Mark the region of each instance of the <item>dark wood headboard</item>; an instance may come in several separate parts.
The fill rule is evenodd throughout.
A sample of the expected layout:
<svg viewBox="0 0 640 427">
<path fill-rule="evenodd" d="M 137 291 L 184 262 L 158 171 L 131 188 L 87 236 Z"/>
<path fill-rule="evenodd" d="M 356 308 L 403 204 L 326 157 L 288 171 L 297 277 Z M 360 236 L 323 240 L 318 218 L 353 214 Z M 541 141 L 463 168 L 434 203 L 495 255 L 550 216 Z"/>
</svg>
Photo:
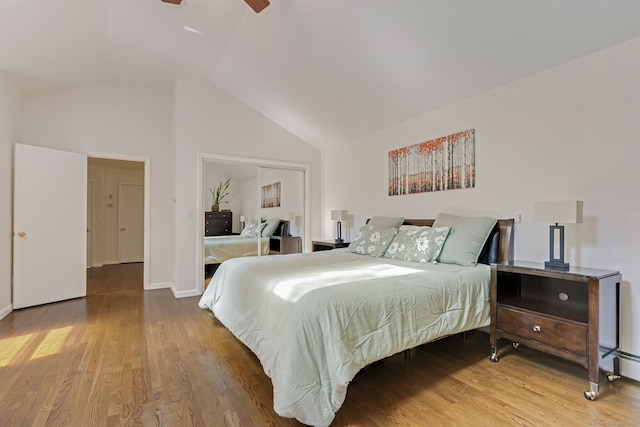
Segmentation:
<svg viewBox="0 0 640 427">
<path fill-rule="evenodd" d="M 499 219 L 494 229 L 488 238 L 482 251 L 478 262 L 487 264 L 496 263 L 506 263 L 513 260 L 513 233 L 514 219 Z M 403 225 L 432 226 L 435 220 L 433 219 L 405 219 Z"/>
<path fill-rule="evenodd" d="M 278 226 L 273 234 L 275 236 L 289 236 L 290 230 L 289 225 L 290 227 L 290 224 L 288 220 L 280 220 L 280 222 Z"/>
</svg>

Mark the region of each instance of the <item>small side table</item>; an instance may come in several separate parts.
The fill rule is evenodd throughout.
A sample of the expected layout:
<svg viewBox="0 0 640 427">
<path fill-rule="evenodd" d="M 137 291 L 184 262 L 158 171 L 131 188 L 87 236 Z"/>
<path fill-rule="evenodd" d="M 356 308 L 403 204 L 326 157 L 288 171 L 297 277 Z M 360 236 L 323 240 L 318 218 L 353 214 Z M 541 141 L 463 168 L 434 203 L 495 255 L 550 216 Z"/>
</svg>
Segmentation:
<svg viewBox="0 0 640 427">
<path fill-rule="evenodd" d="M 511 340 L 515 349 L 520 344 L 582 364 L 588 371 L 590 389 L 583 394 L 589 400 L 594 400 L 598 394 L 599 384 L 599 361 L 612 356 L 614 371 L 607 376 L 610 382 L 619 377 L 619 361 L 616 353 L 619 348 L 619 323 L 621 274 L 617 271 L 578 267 L 571 266 L 569 271 L 547 270 L 542 262 L 514 261 L 506 264 L 491 265 L 490 297 L 491 319 L 490 331 L 491 361 L 498 362 L 497 343 L 500 338 Z"/>
<path fill-rule="evenodd" d="M 270 244 L 270 248 L 269 255 L 279 255 L 298 253 L 302 253 L 302 246 L 301 237 L 297 236 L 271 236 L 269 244 Z"/>
<path fill-rule="evenodd" d="M 330 250 L 338 248 L 343 248 L 349 246 L 350 242 L 346 242 L 338 243 L 332 240 L 313 240 L 312 243 L 312 250 L 313 252 L 326 250 Z"/>
</svg>

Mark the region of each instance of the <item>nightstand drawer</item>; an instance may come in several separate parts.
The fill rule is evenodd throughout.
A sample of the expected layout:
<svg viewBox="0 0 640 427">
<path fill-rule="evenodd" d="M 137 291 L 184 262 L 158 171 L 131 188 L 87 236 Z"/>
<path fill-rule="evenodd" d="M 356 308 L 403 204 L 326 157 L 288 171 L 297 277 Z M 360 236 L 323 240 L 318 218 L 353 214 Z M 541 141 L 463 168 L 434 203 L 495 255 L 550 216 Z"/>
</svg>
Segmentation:
<svg viewBox="0 0 640 427">
<path fill-rule="evenodd" d="M 497 329 L 506 333 L 516 335 L 523 338 L 532 340 L 572 352 L 581 355 L 586 355 L 587 351 L 587 325 L 578 323 L 531 313 L 525 310 L 520 310 L 513 307 L 507 307 L 497 306 Z"/>
</svg>

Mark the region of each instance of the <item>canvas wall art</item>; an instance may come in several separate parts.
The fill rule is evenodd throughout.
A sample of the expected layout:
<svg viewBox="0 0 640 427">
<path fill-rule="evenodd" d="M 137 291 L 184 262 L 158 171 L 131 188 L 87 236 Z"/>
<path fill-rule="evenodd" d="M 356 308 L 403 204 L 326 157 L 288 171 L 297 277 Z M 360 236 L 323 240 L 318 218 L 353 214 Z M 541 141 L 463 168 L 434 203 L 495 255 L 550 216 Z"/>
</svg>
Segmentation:
<svg viewBox="0 0 640 427">
<path fill-rule="evenodd" d="M 391 151 L 388 156 L 388 195 L 398 195 L 475 187 L 475 130 L 471 129 Z"/>
<path fill-rule="evenodd" d="M 261 187 L 261 208 L 268 208 L 277 207 L 281 206 L 281 182 L 277 182 L 275 183 L 266 185 Z"/>
</svg>

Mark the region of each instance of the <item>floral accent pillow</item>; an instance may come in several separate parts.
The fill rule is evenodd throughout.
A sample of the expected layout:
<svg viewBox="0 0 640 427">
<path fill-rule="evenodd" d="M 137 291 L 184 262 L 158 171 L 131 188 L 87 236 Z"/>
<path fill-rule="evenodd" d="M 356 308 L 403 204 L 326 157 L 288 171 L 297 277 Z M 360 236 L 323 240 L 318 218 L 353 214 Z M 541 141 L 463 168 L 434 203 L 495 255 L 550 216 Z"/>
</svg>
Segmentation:
<svg viewBox="0 0 640 427">
<path fill-rule="evenodd" d="M 451 228 L 449 227 L 439 227 L 435 228 L 429 227 L 421 227 L 413 229 L 401 229 L 387 249 L 383 257 L 387 258 L 398 259 L 426 263 L 436 261 L 443 247 Z"/>
<path fill-rule="evenodd" d="M 239 237 L 257 238 L 259 233 L 258 224 L 252 223 L 247 225 L 246 226 L 242 231 Z M 265 223 L 261 224 L 260 229 L 264 228 L 264 224 Z"/>
<path fill-rule="evenodd" d="M 348 251 L 364 255 L 368 255 L 376 257 L 381 257 L 385 252 L 399 230 L 396 228 L 380 228 L 369 225 L 365 225 L 359 229 L 348 247 Z"/>
</svg>

